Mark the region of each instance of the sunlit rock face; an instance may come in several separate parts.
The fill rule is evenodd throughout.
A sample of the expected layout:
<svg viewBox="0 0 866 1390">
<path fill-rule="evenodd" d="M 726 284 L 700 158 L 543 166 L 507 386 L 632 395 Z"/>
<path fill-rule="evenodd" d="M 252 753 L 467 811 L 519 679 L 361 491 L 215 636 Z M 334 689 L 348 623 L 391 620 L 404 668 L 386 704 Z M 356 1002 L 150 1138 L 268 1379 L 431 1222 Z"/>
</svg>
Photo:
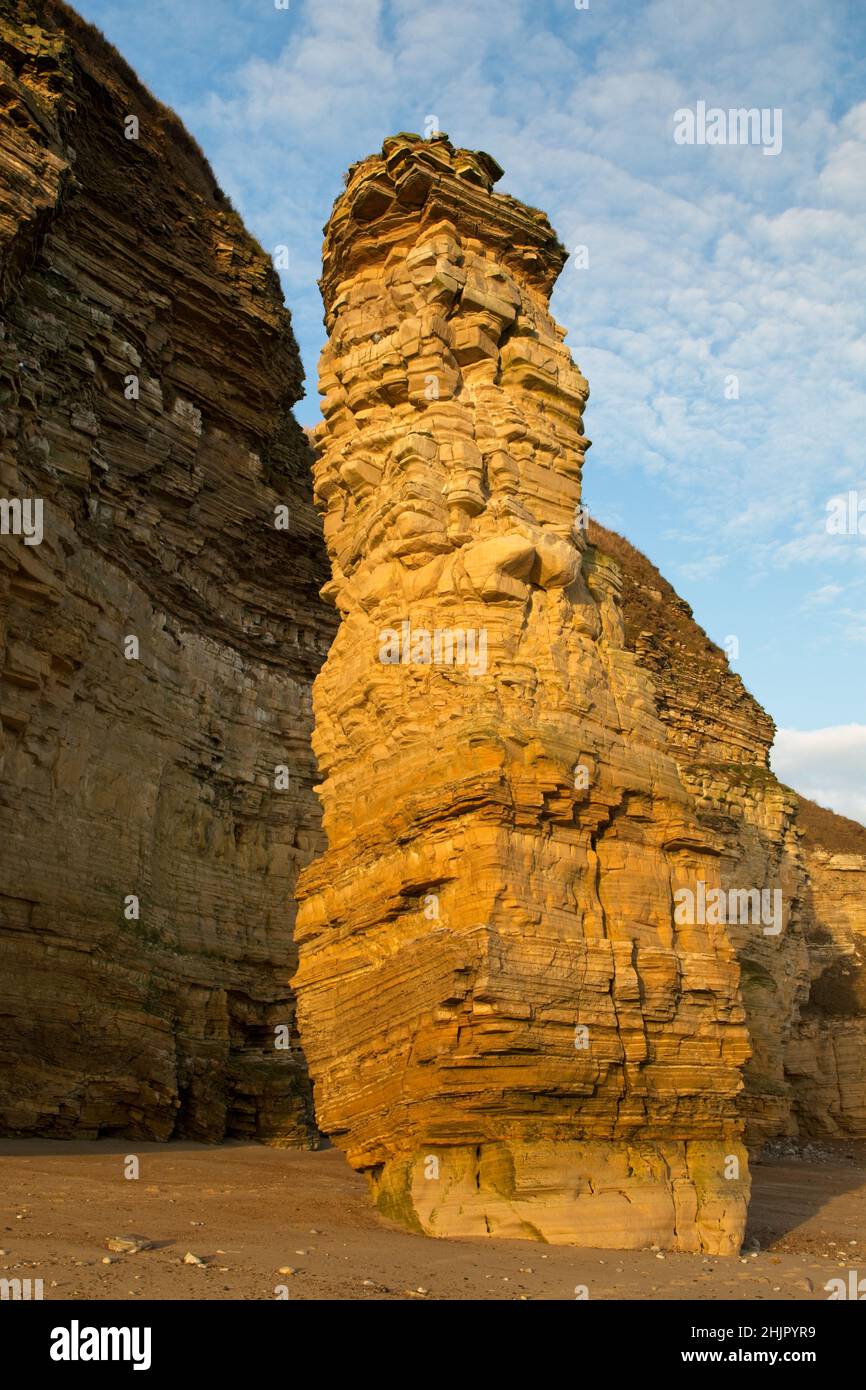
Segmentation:
<svg viewBox="0 0 866 1390">
<path fill-rule="evenodd" d="M 328 850 L 301 874 L 297 987 L 301 1035 L 314 1082 L 318 1122 L 370 1178 L 381 1209 L 410 1226 L 437 1235 L 489 1233 L 592 1245 L 732 1252 L 742 1240 L 749 1180 L 737 1100 L 749 1047 L 734 947 L 727 923 L 684 919 L 675 903 L 719 887 L 721 844 L 680 777 L 648 673 L 625 643 L 618 563 L 588 541 L 580 503 L 587 387 L 547 306 L 565 255 L 544 215 L 492 190 L 501 172 L 489 156 L 401 134 L 352 169 L 326 229 L 322 286 L 329 338 L 320 363 L 324 421 L 317 431 L 316 495 L 323 517 L 340 628 L 314 689 L 315 739 Z"/>
<path fill-rule="evenodd" d="M 622 607 L 626 644 L 652 679 L 656 700 L 680 774 L 693 797 L 700 821 L 718 838 L 721 885 L 729 892 L 746 887 L 783 895 L 781 931 L 737 922 L 728 925 L 741 965 L 740 985 L 752 1045 L 739 1102 L 750 1150 L 777 1136 L 864 1137 L 866 1124 L 866 828 L 810 802 L 779 782 L 768 765 L 775 724 L 746 688 L 724 653 L 695 622 L 691 610 L 647 558 L 621 537 L 591 521 L 588 535 L 595 546 L 617 563 L 622 577 Z M 729 639 L 730 655 L 736 658 L 736 639 Z"/>
<path fill-rule="evenodd" d="M 564 255 L 544 215 L 492 191 L 500 172 L 491 157 L 401 135 L 352 170 L 327 230 L 323 286 L 328 318 L 316 483 L 330 550 L 330 579 L 310 485 L 310 449 L 290 410 L 302 391 L 300 360 L 274 269 L 220 191 L 196 143 L 97 33 L 58 0 L 15 0 L 0 7 L 0 960 L 0 1133 L 146 1138 L 247 1136 L 287 1145 L 317 1142 L 302 1040 L 310 1057 L 322 1123 L 370 1178 L 382 1209 L 429 1233 L 490 1232 L 596 1244 L 736 1249 L 749 1185 L 740 1132 L 751 1146 L 776 1135 L 866 1136 L 866 829 L 801 801 L 768 770 L 773 724 L 664 578 L 632 547 L 579 512 L 587 387 L 546 307 Z M 779 915 L 760 922 L 681 912 L 683 893 L 705 903 L 714 893 L 780 896 Z M 294 889 L 299 869 L 321 853 L 303 880 L 302 1039 L 294 1023 Z M 317 738 L 328 851 L 313 790 L 310 687 L 339 621 L 339 636 L 317 691 Z"/>
</svg>

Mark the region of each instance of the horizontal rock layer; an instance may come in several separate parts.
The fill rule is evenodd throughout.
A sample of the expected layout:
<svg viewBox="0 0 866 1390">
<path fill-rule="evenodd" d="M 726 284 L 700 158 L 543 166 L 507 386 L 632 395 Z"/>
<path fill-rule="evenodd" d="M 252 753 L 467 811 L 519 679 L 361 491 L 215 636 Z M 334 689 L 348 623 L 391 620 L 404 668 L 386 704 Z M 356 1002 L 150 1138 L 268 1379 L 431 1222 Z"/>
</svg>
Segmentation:
<svg viewBox="0 0 866 1390">
<path fill-rule="evenodd" d="M 550 1240 L 730 1251 L 739 1245 L 749 1190 L 737 1099 L 749 1050 L 734 941 L 726 927 L 674 920 L 677 890 L 718 885 L 725 843 L 701 818 L 676 763 L 648 673 L 625 642 L 618 565 L 586 540 L 579 509 L 587 387 L 548 311 L 548 295 L 565 256 L 544 215 L 491 191 L 500 171 L 489 157 L 401 135 L 352 170 L 326 230 L 323 284 L 329 338 L 320 369 L 323 412 L 315 474 L 341 625 L 313 694 L 327 852 L 301 875 L 299 1021 L 314 1081 L 319 1123 L 370 1177 L 382 1208 L 433 1234 L 529 1234 Z"/>
<path fill-rule="evenodd" d="M 866 830 L 799 799 L 768 771 L 773 724 L 653 565 L 619 537 L 586 520 L 580 506 L 587 387 L 546 307 L 565 255 L 544 215 L 492 191 L 501 171 L 491 157 L 404 135 L 353 168 L 328 226 L 322 284 L 327 314 L 316 482 L 341 624 L 315 700 L 327 849 L 302 879 L 300 1018 L 322 1125 L 369 1176 L 381 1209 L 419 1231 L 727 1251 L 737 1248 L 749 1190 L 745 1147 L 777 1134 L 866 1134 L 864 971 Z M 57 0 L 0 0 L 0 952 L 0 1132 L 143 1137 L 249 1135 L 280 1143 L 315 1143 L 310 1091 L 291 987 L 297 871 L 325 848 L 312 782 L 310 686 L 336 627 L 309 480 L 310 451 L 290 412 L 302 388 L 298 355 L 273 269 L 220 192 L 195 143 L 100 37 Z M 703 890 L 781 892 L 782 924 L 677 921 L 676 893 Z M 29 545 L 14 507 L 40 501 L 44 535 Z"/>
<path fill-rule="evenodd" d="M 785 1072 L 793 1091 L 793 1108 L 799 1131 L 809 1136 L 862 1137 L 866 1134 L 866 896 L 866 827 L 831 813 L 801 798 L 799 820 L 802 833 L 802 849 L 807 878 L 809 992 L 800 1010 L 786 1047 Z"/>
<path fill-rule="evenodd" d="M 772 721 L 747 691 L 722 652 L 696 624 L 689 608 L 648 560 L 622 538 L 592 522 L 589 536 L 621 568 L 625 639 L 653 680 L 657 703 L 681 776 L 693 794 L 701 822 L 722 840 L 721 881 L 726 888 L 779 886 L 788 905 L 784 932 L 777 935 L 731 927 L 741 966 L 740 990 L 747 1010 L 752 1055 L 744 1071 L 745 1086 L 740 1103 L 750 1145 L 778 1135 L 866 1135 L 866 1031 L 863 944 L 866 933 L 866 828 L 812 804 L 781 784 L 767 767 L 775 729 Z"/>
<path fill-rule="evenodd" d="M 333 617 L 317 596 L 325 575 L 319 523 L 312 505 L 307 441 L 290 413 L 303 381 L 298 354 L 274 270 L 216 186 L 207 164 L 176 118 L 153 99 L 100 36 L 59 3 L 6 2 L 0 17 L 0 296 L 1 498 L 42 502 L 44 537 L 35 545 L 9 527 L 0 538 L 0 1131 L 12 1133 L 218 1138 L 228 1133 L 307 1143 L 316 1135 L 290 986 L 295 877 L 320 837 L 309 740 L 311 683 L 330 638 Z M 287 529 L 276 529 L 279 506 L 288 506 Z"/>
</svg>

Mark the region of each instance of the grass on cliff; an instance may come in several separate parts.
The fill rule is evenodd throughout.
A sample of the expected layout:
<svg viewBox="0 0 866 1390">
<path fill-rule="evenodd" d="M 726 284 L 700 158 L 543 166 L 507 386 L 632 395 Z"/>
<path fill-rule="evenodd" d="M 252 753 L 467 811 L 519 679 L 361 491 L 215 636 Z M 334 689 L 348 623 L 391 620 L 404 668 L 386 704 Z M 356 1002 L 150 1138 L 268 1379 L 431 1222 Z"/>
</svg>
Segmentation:
<svg viewBox="0 0 866 1390">
<path fill-rule="evenodd" d="M 187 183 L 224 212 L 237 215 L 228 197 L 224 194 L 200 145 L 186 128 L 174 111 L 159 101 L 140 79 L 124 57 L 96 26 L 84 19 L 64 0 L 30 0 L 24 7 L 26 19 L 34 17 L 46 28 L 55 30 L 71 38 L 77 46 L 78 55 L 90 59 L 106 89 L 122 83 L 140 104 L 140 114 L 149 116 L 163 138 L 165 146 L 174 156 Z"/>
<path fill-rule="evenodd" d="M 798 794 L 799 804 L 799 822 L 809 841 L 835 853 L 842 853 L 866 855 L 866 827 L 854 820 L 838 814 Z"/>
<path fill-rule="evenodd" d="M 727 671 L 726 655 L 708 636 L 695 619 L 692 609 L 647 557 L 619 533 L 610 530 L 591 518 L 587 536 L 592 545 L 618 562 L 624 577 L 623 603 L 627 639 L 631 645 L 641 631 L 651 631 L 673 639 L 685 650 L 702 657 Z"/>
</svg>

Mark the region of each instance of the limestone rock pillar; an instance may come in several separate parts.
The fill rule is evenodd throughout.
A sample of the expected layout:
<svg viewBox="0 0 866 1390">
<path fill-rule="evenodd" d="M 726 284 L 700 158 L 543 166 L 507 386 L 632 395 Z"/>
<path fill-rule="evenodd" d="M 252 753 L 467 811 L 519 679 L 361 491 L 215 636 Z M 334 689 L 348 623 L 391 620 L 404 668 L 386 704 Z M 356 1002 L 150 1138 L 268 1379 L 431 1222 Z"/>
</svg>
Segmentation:
<svg viewBox="0 0 866 1390">
<path fill-rule="evenodd" d="M 725 925 L 675 922 L 676 889 L 719 884 L 719 847 L 699 821 L 668 747 L 648 676 L 624 644 L 617 565 L 587 544 L 580 507 L 587 383 L 571 359 L 547 302 L 566 255 L 544 214 L 492 190 L 502 171 L 488 155 L 453 148 L 448 139 L 399 135 L 352 169 L 326 229 L 322 286 L 329 338 L 320 361 L 324 419 L 317 432 L 316 495 L 322 510 L 340 628 L 314 689 L 315 739 L 328 850 L 301 875 L 297 990 L 302 1041 L 313 1077 L 319 1124 L 369 1178 L 382 1211 L 430 1234 L 519 1236 L 576 1244 L 732 1252 L 740 1246 L 748 1194 L 748 1169 L 735 1102 L 748 1049 L 736 959 Z"/>
</svg>

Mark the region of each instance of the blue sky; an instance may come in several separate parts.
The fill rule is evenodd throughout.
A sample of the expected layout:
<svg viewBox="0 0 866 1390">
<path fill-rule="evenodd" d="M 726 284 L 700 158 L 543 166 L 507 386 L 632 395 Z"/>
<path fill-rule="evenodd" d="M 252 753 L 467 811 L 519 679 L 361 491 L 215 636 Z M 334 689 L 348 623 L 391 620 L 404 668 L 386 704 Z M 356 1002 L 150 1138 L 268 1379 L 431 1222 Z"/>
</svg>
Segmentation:
<svg viewBox="0 0 866 1390">
<path fill-rule="evenodd" d="M 307 425 L 317 420 L 316 364 L 323 337 L 318 289 L 322 229 L 347 167 L 399 129 L 423 132 L 431 116 L 456 144 L 489 150 L 506 170 L 499 188 L 546 210 L 566 246 L 588 248 L 563 271 L 552 305 L 592 391 L 585 427 L 594 441 L 583 476 L 590 512 L 642 548 L 689 602 L 714 641 L 738 640 L 734 667 L 781 727 L 773 764 L 783 778 L 836 809 L 866 819 L 866 535 L 827 533 L 828 500 L 853 490 L 866 505 L 866 9 L 860 0 L 739 0 L 725 5 L 704 0 L 592 0 L 581 10 L 570 0 L 289 0 L 288 10 L 263 0 L 79 0 L 78 10 L 102 29 L 158 97 L 176 110 L 202 145 L 223 188 L 265 247 L 289 246 L 290 268 L 281 276 L 305 362 L 309 391 L 297 414 Z M 768 156 L 759 145 L 680 145 L 673 140 L 675 111 L 703 100 L 711 107 L 781 110 L 782 149 Z"/>
</svg>

